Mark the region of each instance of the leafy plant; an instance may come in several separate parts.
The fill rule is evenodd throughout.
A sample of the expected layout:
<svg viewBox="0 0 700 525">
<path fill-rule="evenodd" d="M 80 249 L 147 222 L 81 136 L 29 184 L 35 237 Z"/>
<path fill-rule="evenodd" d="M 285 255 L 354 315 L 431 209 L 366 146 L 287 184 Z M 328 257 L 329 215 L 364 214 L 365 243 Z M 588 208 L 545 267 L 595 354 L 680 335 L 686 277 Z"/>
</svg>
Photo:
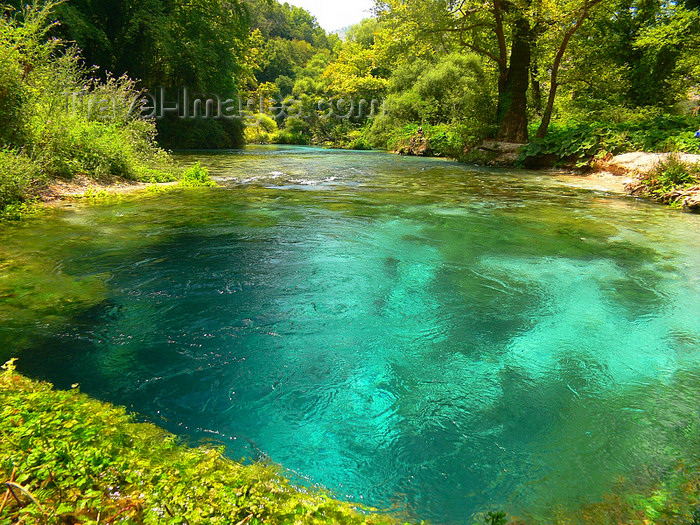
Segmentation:
<svg viewBox="0 0 700 525">
<path fill-rule="evenodd" d="M 210 187 L 217 186 L 217 183 L 211 179 L 209 172 L 204 166 L 203 168 L 199 162 L 185 171 L 180 181 L 180 186 L 192 188 L 193 187 Z"/>
<path fill-rule="evenodd" d="M 131 101 L 138 99 L 139 92 L 132 81 L 125 77 L 98 82 L 81 66 L 81 58 L 76 50 L 55 39 L 47 39 L 47 33 L 55 28 L 52 18 L 59 2 L 49 0 L 43 3 L 33 3 L 14 13 L 8 9 L 0 20 L 0 61 L 4 64 L 0 76 L 0 211 L 7 205 L 24 201 L 38 195 L 53 178 L 69 179 L 77 175 L 107 180 L 118 177 L 130 180 L 174 180 L 177 170 L 169 155 L 155 145 L 156 130 L 153 122 L 143 120 L 128 111 Z M 106 112 L 95 111 L 95 100 L 109 101 Z M 67 97 L 65 93 L 76 93 L 73 97 Z"/>
<path fill-rule="evenodd" d="M 528 166 L 537 164 L 546 157 L 552 157 L 560 163 L 569 163 L 581 167 L 587 166 L 594 157 L 609 154 L 617 154 L 633 151 L 660 152 L 696 152 L 700 143 L 689 130 L 696 126 L 691 118 L 666 114 L 651 110 L 634 112 L 621 110 L 607 115 L 608 120 L 595 120 L 596 115 L 578 116 L 553 124 L 545 138 L 533 140 L 521 149 L 520 163 Z"/>
<path fill-rule="evenodd" d="M 500 511 L 498 512 L 488 512 L 487 517 L 486 515 L 485 522 L 489 525 L 507 525 L 507 517 L 506 512 Z"/>
<path fill-rule="evenodd" d="M 0 149 L 0 212 L 6 206 L 23 200 L 29 197 L 32 192 L 40 189 L 45 183 L 46 179 L 40 171 L 39 167 L 28 158 L 23 152 L 9 149 Z"/>
<path fill-rule="evenodd" d="M 248 116 L 245 131 L 245 138 L 247 143 L 254 143 L 258 144 L 271 143 L 273 135 L 278 129 L 276 121 L 268 115 L 260 113 L 252 116 Z"/>
<path fill-rule="evenodd" d="M 274 464 L 260 463 L 245 466 L 224 458 L 222 449 L 186 447 L 165 431 L 149 424 L 138 423 L 122 409 L 92 400 L 80 392 L 77 384 L 69 391 L 54 391 L 49 384 L 34 382 L 16 373 L 15 359 L 4 364 L 0 379 L 0 477 L 4 482 L 6 498 L 0 498 L 0 523 L 104 523 L 121 522 L 151 524 L 198 524 L 327 523 L 368 524 L 395 523 L 391 517 L 369 514 L 361 507 L 337 501 L 320 491 L 294 487 Z"/>
<path fill-rule="evenodd" d="M 700 181 L 700 164 L 690 164 L 685 162 L 676 154 L 671 154 L 666 159 L 659 162 L 650 173 L 645 176 L 642 181 L 650 195 L 662 199 L 675 190 L 680 190 L 697 185 Z"/>
</svg>

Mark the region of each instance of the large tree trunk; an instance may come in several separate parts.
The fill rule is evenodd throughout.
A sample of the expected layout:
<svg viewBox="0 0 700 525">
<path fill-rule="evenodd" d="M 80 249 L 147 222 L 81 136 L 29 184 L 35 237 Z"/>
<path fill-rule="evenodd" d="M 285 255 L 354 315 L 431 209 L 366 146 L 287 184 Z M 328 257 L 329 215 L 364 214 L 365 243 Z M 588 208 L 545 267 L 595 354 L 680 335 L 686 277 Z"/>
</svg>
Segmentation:
<svg viewBox="0 0 700 525">
<path fill-rule="evenodd" d="M 515 21 L 513 28 L 513 39 L 509 66 L 506 74 L 500 76 L 499 81 L 498 119 L 499 128 L 497 139 L 504 142 L 521 143 L 528 143 L 527 92 L 529 81 L 531 54 L 531 31 L 529 23 L 526 18 L 522 17 Z"/>
</svg>

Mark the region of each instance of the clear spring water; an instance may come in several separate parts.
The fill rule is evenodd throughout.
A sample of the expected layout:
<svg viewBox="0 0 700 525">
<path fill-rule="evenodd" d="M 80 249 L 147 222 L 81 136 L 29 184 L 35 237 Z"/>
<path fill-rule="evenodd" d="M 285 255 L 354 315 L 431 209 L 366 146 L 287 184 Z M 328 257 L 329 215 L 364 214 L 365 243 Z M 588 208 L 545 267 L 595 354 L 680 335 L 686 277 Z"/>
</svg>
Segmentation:
<svg viewBox="0 0 700 525">
<path fill-rule="evenodd" d="M 232 458 L 271 458 L 308 482 L 326 486 L 338 496 L 440 523 L 466 523 L 478 512 L 499 509 L 541 520 L 555 505 L 570 509 L 597 500 L 623 477 L 659 476 L 697 441 L 688 428 L 698 420 L 700 383 L 700 218 L 647 203 L 562 185 L 551 177 L 525 172 L 480 169 L 444 161 L 302 148 L 269 147 L 229 153 L 186 155 L 184 162 L 200 160 L 225 187 L 170 193 L 116 203 L 58 209 L 43 218 L 0 228 L 0 357 L 20 356 L 20 371 L 66 388 L 76 382 L 91 395 L 123 405 L 183 436 L 224 444 Z"/>
</svg>

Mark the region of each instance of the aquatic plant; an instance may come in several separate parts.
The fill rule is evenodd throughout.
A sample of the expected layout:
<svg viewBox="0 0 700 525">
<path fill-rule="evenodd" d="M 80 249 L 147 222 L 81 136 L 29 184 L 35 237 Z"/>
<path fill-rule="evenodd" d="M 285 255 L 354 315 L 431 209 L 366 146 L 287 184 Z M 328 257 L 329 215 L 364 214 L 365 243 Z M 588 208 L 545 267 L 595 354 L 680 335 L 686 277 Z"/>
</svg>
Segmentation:
<svg viewBox="0 0 700 525">
<path fill-rule="evenodd" d="M 210 187 L 217 186 L 216 182 L 211 179 L 208 169 L 202 167 L 199 162 L 185 171 L 180 182 L 180 186 L 185 187 Z"/>
<path fill-rule="evenodd" d="M 396 523 L 391 517 L 365 513 L 361 507 L 337 501 L 319 490 L 294 487 L 283 475 L 279 467 L 268 463 L 243 465 L 224 458 L 222 449 L 187 447 L 165 431 L 151 424 L 139 423 L 123 409 L 93 400 L 80 392 L 77 384 L 71 391 L 55 391 L 49 384 L 32 381 L 15 372 L 15 360 L 9 360 L 0 376 L 0 475 L 6 490 L 0 502 L 0 521 L 43 523 L 107 523 L 126 520 L 130 523 L 249 524 L 272 523 L 329 523 L 366 524 Z"/>
</svg>

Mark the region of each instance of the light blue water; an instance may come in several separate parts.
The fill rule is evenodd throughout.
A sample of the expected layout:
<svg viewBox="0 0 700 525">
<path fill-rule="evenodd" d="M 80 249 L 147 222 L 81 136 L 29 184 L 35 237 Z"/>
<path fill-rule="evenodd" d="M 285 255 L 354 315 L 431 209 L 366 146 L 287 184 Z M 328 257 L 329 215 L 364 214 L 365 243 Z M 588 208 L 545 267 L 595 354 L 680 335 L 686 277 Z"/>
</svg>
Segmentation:
<svg viewBox="0 0 700 525">
<path fill-rule="evenodd" d="M 161 195 L 139 200 L 59 210 L 38 222 L 0 232 L 4 256 L 15 266 L 0 266 L 0 291 L 27 302 L 29 313 L 0 307 L 0 341 L 23 340 L 20 369 L 65 387 L 78 381 L 85 392 L 128 407 L 181 435 L 225 444 L 232 458 L 271 458 L 308 482 L 324 485 L 342 497 L 440 523 L 465 523 L 484 511 L 500 509 L 538 521 L 557 505 L 570 510 L 597 500 L 621 478 L 660 479 L 677 460 L 697 453 L 697 438 L 686 431 L 700 416 L 700 217 L 625 198 L 565 187 L 540 174 L 472 168 L 446 161 L 401 158 L 383 154 L 272 147 L 233 153 L 186 156 L 184 161 L 200 160 L 222 179 L 225 188 Z M 100 298 L 79 309 L 80 299 L 51 298 L 50 304 L 33 305 L 38 291 L 26 286 L 39 262 L 51 274 L 70 283 L 101 282 Z M 46 322 L 46 309 L 55 310 L 56 322 Z M 22 287 L 10 279 L 25 270 Z"/>
</svg>

